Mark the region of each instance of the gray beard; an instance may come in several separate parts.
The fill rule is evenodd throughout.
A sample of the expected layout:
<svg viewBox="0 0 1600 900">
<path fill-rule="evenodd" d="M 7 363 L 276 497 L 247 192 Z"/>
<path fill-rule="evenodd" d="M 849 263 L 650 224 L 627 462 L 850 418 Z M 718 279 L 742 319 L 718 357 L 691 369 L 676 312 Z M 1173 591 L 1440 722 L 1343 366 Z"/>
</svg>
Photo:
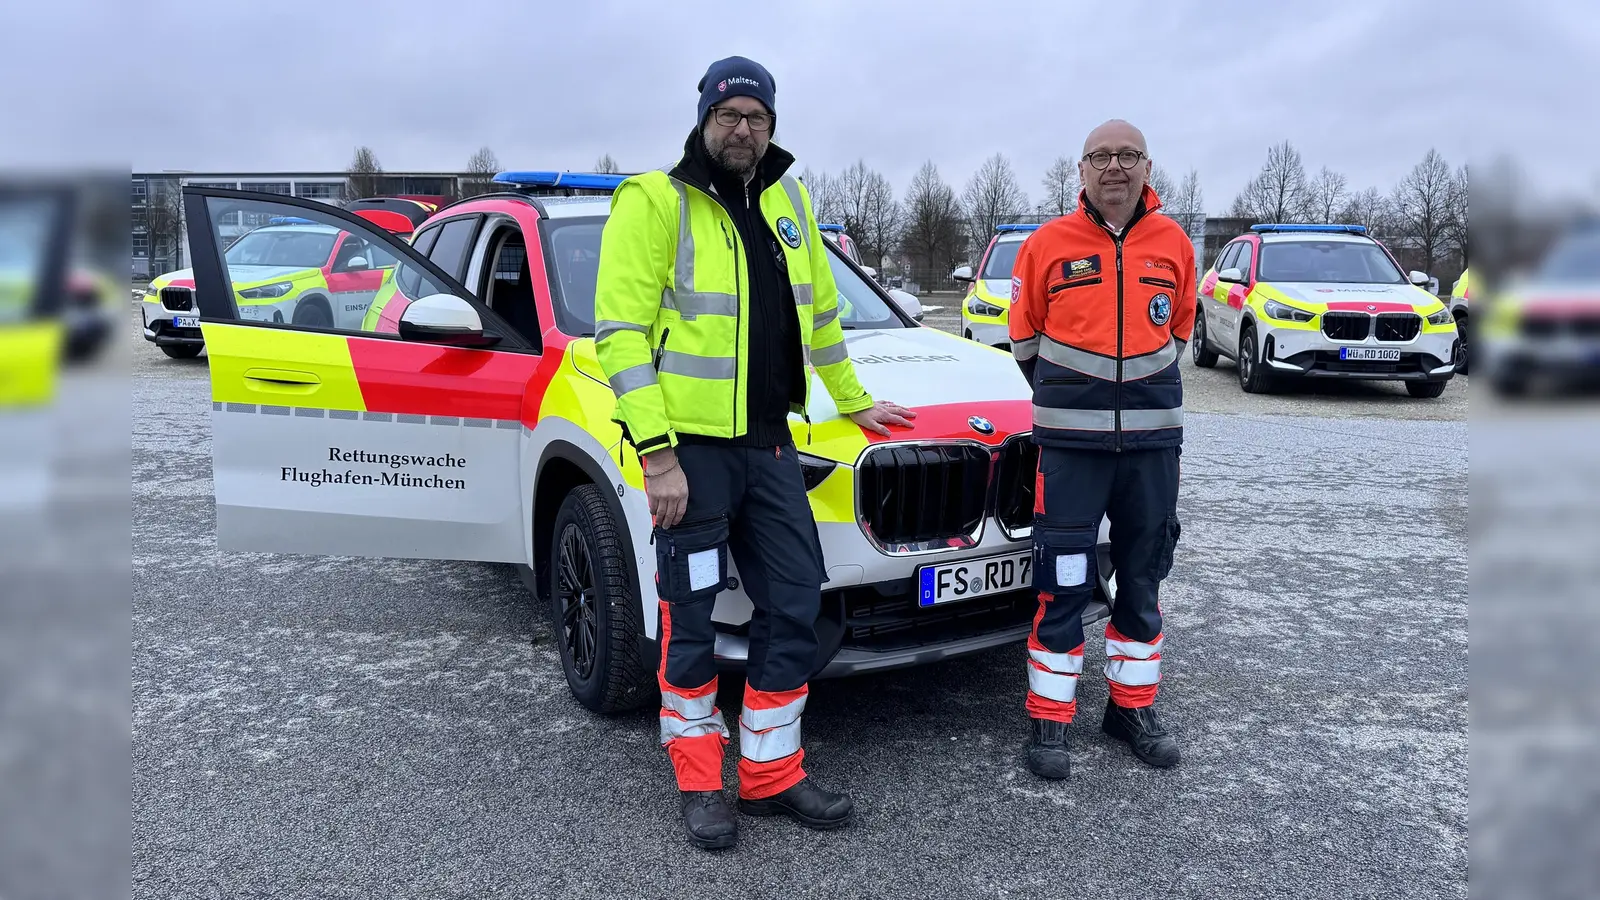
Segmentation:
<svg viewBox="0 0 1600 900">
<path fill-rule="evenodd" d="M 757 169 L 761 160 L 759 155 L 754 156 L 748 164 L 736 163 L 721 149 L 714 149 L 707 146 L 707 153 L 712 162 L 724 171 L 748 182 Z"/>
</svg>

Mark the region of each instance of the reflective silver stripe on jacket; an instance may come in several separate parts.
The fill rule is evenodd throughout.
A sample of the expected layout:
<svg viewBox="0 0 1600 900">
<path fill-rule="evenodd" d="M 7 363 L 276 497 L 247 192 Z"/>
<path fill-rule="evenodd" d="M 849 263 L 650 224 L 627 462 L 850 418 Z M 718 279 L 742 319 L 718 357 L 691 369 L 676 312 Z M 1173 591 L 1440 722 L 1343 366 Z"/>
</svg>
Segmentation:
<svg viewBox="0 0 1600 900">
<path fill-rule="evenodd" d="M 1111 410 L 1062 409 L 1033 405 L 1033 423 L 1039 427 L 1067 430 L 1098 431 L 1110 432 L 1116 430 L 1116 413 Z M 1124 431 L 1154 430 L 1163 428 L 1178 427 L 1183 424 L 1183 407 L 1170 409 L 1146 409 L 1122 410 L 1122 427 Z"/>
<path fill-rule="evenodd" d="M 790 724 L 799 720 L 806 705 L 807 695 L 802 696 L 782 706 L 769 709 L 753 709 L 746 705 L 742 707 L 740 722 L 745 727 L 758 732 Z"/>
<path fill-rule="evenodd" d="M 797 284 L 792 286 L 795 298 L 796 307 L 805 306 L 811 306 L 813 303 L 813 285 L 809 284 Z"/>
<path fill-rule="evenodd" d="M 1035 357 L 1040 353 L 1041 335 L 1037 335 L 1020 341 L 1012 342 L 1012 354 L 1017 361 L 1025 361 Z"/>
<path fill-rule="evenodd" d="M 1081 674 L 1083 667 L 1083 654 L 1054 653 L 1030 648 L 1028 652 L 1031 658 L 1051 671 L 1060 674 Z"/>
<path fill-rule="evenodd" d="M 716 694 L 712 693 L 696 698 L 687 698 L 664 689 L 661 693 L 661 704 L 663 708 L 671 710 L 687 720 L 710 718 L 716 711 L 715 706 Z"/>
<path fill-rule="evenodd" d="M 636 323 L 610 320 L 601 320 L 596 322 L 594 339 L 597 344 L 612 335 L 620 331 L 632 331 L 647 335 L 649 330 L 648 326 Z"/>
<path fill-rule="evenodd" d="M 1028 679 L 1030 692 L 1054 701 L 1065 703 L 1074 701 L 1078 677 L 1074 675 L 1059 674 L 1042 670 L 1032 665 L 1028 665 Z"/>
<path fill-rule="evenodd" d="M 809 253 L 809 241 L 810 223 L 803 204 L 799 186 L 793 176 L 785 175 L 780 180 L 795 212 L 805 246 Z"/>
<path fill-rule="evenodd" d="M 1106 677 L 1110 681 L 1129 686 L 1144 686 L 1156 684 L 1160 681 L 1160 659 L 1140 660 L 1123 660 L 1113 659 L 1107 661 L 1105 668 Z"/>
<path fill-rule="evenodd" d="M 1117 360 L 1060 343 L 1046 336 L 1037 351 L 1040 358 L 1057 365 L 1106 381 L 1117 381 Z M 1148 354 L 1123 359 L 1122 378 L 1124 382 L 1143 379 L 1167 369 L 1178 359 L 1178 346 L 1171 339 L 1161 349 Z"/>
<path fill-rule="evenodd" d="M 617 372 L 610 377 L 609 383 L 618 398 L 638 389 L 647 387 L 657 384 L 657 374 L 653 365 L 649 363 L 642 363 Z"/>
<path fill-rule="evenodd" d="M 660 718 L 660 740 L 663 745 L 674 739 L 692 738 L 712 734 L 719 734 L 726 738 L 731 735 L 721 716 L 713 716 L 690 720 L 681 719 L 676 716 L 663 714 Z"/>
<path fill-rule="evenodd" d="M 814 316 L 813 326 L 815 331 L 824 327 L 838 318 L 841 309 L 837 305 L 823 312 L 817 312 Z"/>
<path fill-rule="evenodd" d="M 700 315 L 720 315 L 733 317 L 738 314 L 738 298 L 733 294 L 721 292 L 698 292 L 694 290 L 695 256 L 695 245 L 690 219 L 687 187 L 680 181 L 671 179 L 679 199 L 679 221 L 678 242 L 674 266 L 675 274 L 673 288 L 663 291 L 662 306 L 676 310 L 683 319 L 691 319 Z"/>
<path fill-rule="evenodd" d="M 797 720 L 789 724 L 763 731 L 752 731 L 741 721 L 740 734 L 740 750 L 742 758 L 755 762 L 770 762 L 785 758 L 797 752 L 801 746 L 801 723 Z"/>
<path fill-rule="evenodd" d="M 811 352 L 811 362 L 816 366 L 825 366 L 842 362 L 848 359 L 848 350 L 844 340 L 831 346 L 819 348 L 813 348 Z"/>
<path fill-rule="evenodd" d="M 705 379 L 735 379 L 737 368 L 737 357 L 704 357 L 668 349 L 661 354 L 660 372 Z"/>
</svg>

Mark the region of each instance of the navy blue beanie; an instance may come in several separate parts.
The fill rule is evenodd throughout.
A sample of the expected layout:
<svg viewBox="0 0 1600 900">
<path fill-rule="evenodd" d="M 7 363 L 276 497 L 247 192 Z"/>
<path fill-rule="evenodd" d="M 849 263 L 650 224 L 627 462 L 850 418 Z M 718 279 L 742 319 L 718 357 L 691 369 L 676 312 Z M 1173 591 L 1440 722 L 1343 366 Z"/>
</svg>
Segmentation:
<svg viewBox="0 0 1600 900">
<path fill-rule="evenodd" d="M 750 96 L 760 101 L 775 115 L 775 85 L 772 76 L 763 66 L 745 57 L 733 56 L 715 62 L 710 65 L 697 86 L 701 93 L 698 105 L 699 123 L 703 126 L 710 108 L 723 99 L 733 96 Z"/>
</svg>

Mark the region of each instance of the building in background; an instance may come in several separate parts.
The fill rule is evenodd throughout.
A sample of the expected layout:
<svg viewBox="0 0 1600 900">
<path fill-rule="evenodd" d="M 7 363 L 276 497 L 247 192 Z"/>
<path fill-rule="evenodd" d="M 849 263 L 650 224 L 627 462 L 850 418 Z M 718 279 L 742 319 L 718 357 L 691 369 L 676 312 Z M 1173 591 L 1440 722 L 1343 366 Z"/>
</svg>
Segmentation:
<svg viewBox="0 0 1600 900">
<path fill-rule="evenodd" d="M 358 177 L 373 189 L 359 192 L 350 173 L 342 172 L 207 173 L 180 171 L 131 173 L 132 277 L 138 281 L 191 265 L 183 225 L 181 190 L 186 185 L 230 188 L 299 197 L 340 205 L 360 195 L 413 197 L 431 202 L 444 202 L 467 195 L 483 176 L 457 172 L 379 173 Z M 264 223 L 261 214 L 234 214 L 218 223 L 224 242 Z"/>
</svg>

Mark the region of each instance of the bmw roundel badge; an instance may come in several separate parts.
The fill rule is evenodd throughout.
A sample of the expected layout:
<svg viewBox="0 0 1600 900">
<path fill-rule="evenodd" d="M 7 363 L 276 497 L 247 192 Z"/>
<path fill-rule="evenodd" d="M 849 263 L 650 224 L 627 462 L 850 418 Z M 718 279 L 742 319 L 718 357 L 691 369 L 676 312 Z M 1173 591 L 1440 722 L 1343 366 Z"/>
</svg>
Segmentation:
<svg viewBox="0 0 1600 900">
<path fill-rule="evenodd" d="M 1164 325 L 1169 321 L 1172 310 L 1172 304 L 1169 295 L 1160 292 L 1152 298 L 1149 305 L 1149 316 L 1152 322 L 1158 326 Z"/>
<path fill-rule="evenodd" d="M 975 415 L 968 418 L 969 426 L 977 433 L 983 435 L 990 435 L 994 433 L 994 426 L 992 422 L 984 417 Z"/>
<path fill-rule="evenodd" d="M 802 235 L 796 223 L 790 217 L 781 217 L 777 223 L 777 229 L 782 240 L 791 248 L 800 248 L 802 241 Z"/>
</svg>

